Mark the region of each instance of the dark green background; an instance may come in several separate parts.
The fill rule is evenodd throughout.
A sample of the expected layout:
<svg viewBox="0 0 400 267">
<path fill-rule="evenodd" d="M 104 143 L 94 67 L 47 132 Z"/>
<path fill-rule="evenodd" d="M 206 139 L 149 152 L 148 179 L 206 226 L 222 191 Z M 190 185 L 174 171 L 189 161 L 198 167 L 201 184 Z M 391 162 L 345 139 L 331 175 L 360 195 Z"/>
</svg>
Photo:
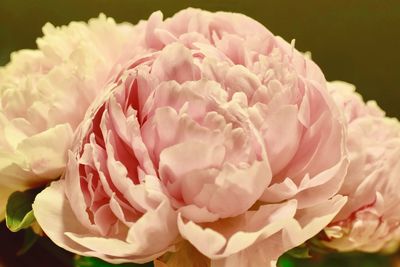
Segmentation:
<svg viewBox="0 0 400 267">
<path fill-rule="evenodd" d="M 400 1 L 396 0 L 278 0 L 264 1 L 247 0 L 203 1 L 181 1 L 169 0 L 165 1 L 143 0 L 68 0 L 64 1 L 52 0 L 0 0 L 0 66 L 8 61 L 10 52 L 18 49 L 35 47 L 35 38 L 41 35 L 41 27 L 47 20 L 56 25 L 65 24 L 72 20 L 86 20 L 103 12 L 119 21 L 129 21 L 135 23 L 140 19 L 145 19 L 155 10 L 162 10 L 165 16 L 170 16 L 180 9 L 191 6 L 211 10 L 223 10 L 243 13 L 261 22 L 275 34 L 283 36 L 287 40 L 296 39 L 296 47 L 302 51 L 311 51 L 314 59 L 321 67 L 329 80 L 344 80 L 355 84 L 366 99 L 376 99 L 390 116 L 400 117 L 399 93 L 400 75 Z"/>
</svg>

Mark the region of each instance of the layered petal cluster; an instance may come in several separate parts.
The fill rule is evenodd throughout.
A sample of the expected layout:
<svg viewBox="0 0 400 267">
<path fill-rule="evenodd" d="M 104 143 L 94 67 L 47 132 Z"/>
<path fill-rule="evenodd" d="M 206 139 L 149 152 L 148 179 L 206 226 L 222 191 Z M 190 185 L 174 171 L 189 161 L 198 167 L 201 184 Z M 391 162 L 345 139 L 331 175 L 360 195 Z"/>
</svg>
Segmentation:
<svg viewBox="0 0 400 267">
<path fill-rule="evenodd" d="M 67 151 L 70 148 L 73 132 L 82 120 L 87 109 L 95 97 L 104 87 L 115 64 L 122 64 L 128 53 L 124 48 L 140 28 L 125 24 L 118 25 L 111 19 L 102 15 L 98 18 L 92 19 L 89 23 L 73 22 L 68 26 L 56 27 L 48 23 L 43 27 L 44 36 L 37 40 L 38 50 L 23 50 L 12 54 L 10 63 L 0 69 L 0 220 L 4 215 L 4 207 L 10 193 L 17 190 L 23 190 L 40 185 L 60 176 L 65 167 Z"/>
<path fill-rule="evenodd" d="M 273 266 L 280 255 L 315 235 L 329 223 L 345 203 L 346 198 L 337 194 L 347 169 L 344 128 L 342 117 L 327 90 L 325 78 L 317 66 L 280 38 L 275 36 L 257 22 L 243 15 L 219 12 L 213 13 L 188 8 L 163 22 L 161 12 L 156 12 L 145 22 L 142 48 L 145 53 L 134 56 L 87 112 L 75 140 L 64 177 L 39 194 L 34 204 L 35 216 L 47 235 L 58 245 L 79 254 L 99 257 L 112 263 L 131 262 L 144 262 L 158 258 L 158 264 L 173 266 L 186 261 L 188 266 Z"/>
<path fill-rule="evenodd" d="M 369 252 L 374 252 L 384 249 L 390 249 L 394 243 L 398 243 L 400 236 L 400 197 L 398 193 L 400 186 L 399 174 L 400 170 L 400 125 L 399 120 L 385 117 L 384 112 L 379 109 L 374 102 L 363 103 L 362 98 L 355 91 L 354 86 L 343 82 L 334 82 L 329 84 L 329 90 L 339 105 L 344 110 L 348 123 L 348 132 L 347 147 L 349 151 L 350 165 L 344 182 L 339 192 L 348 197 L 348 202 L 325 231 L 329 239 L 325 244 L 330 247 L 343 251 L 359 250 Z"/>
</svg>

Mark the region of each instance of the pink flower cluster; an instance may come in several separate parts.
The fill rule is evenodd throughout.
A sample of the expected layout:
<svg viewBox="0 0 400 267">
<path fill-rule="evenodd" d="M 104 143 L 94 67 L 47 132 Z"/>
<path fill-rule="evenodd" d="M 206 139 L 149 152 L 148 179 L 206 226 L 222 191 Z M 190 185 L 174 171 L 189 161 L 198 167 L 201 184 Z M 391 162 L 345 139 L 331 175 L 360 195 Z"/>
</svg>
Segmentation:
<svg viewBox="0 0 400 267">
<path fill-rule="evenodd" d="M 361 97 L 356 93 L 352 85 L 342 82 L 332 82 L 328 87 L 332 96 L 343 110 L 348 126 L 347 148 L 349 153 L 350 164 L 343 185 L 338 193 L 348 196 L 348 200 L 346 204 L 325 231 L 330 240 L 324 244 L 340 251 L 348 251 L 357 250 L 371 252 L 382 250 L 392 251 L 397 248 L 400 241 L 400 196 L 398 192 L 400 185 L 400 124 L 398 119 L 384 117 L 384 112 L 377 107 L 376 103 L 371 101 L 364 104 Z"/>
<path fill-rule="evenodd" d="M 213 13 L 195 9 L 186 9 L 164 21 L 161 12 L 154 12 L 148 20 L 135 25 L 119 25 L 101 18 L 109 26 L 76 24 L 55 32 L 46 32 L 46 40 L 56 40 L 57 44 L 47 47 L 39 42 L 40 52 L 24 66 L 16 59 L 0 73 L 0 125 L 8 125 L 0 134 L 0 147 L 7 146 L 6 155 L 0 154 L 0 170 L 13 175 L 0 179 L 0 191 L 8 193 L 60 177 L 37 196 L 33 208 L 36 219 L 47 235 L 60 247 L 81 255 L 98 257 L 112 263 L 155 261 L 156 266 L 209 266 L 213 267 L 274 266 L 279 256 L 315 236 L 324 229 L 329 239 L 325 245 L 342 250 L 377 250 L 386 246 L 399 236 L 400 212 L 397 179 L 400 127 L 397 121 L 386 118 L 376 105 L 366 104 L 344 83 L 327 83 L 319 67 L 281 38 L 274 35 L 259 23 L 243 15 L 223 12 Z M 27 80 L 21 81 L 9 70 L 21 68 Z M 50 82 L 59 90 L 47 96 L 42 92 Z M 10 86 L 11 82 L 24 84 L 22 93 Z M 44 112 L 54 111 L 48 120 L 39 120 Z M 36 93 L 34 103 L 26 101 L 31 91 Z M 44 122 L 33 132 L 28 126 L 36 126 L 37 121 Z M 20 183 L 25 186 L 9 186 Z"/>
</svg>

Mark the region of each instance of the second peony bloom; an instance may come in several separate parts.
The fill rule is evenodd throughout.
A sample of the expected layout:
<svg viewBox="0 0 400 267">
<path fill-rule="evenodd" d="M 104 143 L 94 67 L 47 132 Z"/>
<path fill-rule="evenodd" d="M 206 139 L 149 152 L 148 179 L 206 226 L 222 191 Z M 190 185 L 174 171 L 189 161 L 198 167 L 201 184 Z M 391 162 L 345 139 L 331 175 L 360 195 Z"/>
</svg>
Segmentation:
<svg viewBox="0 0 400 267">
<path fill-rule="evenodd" d="M 364 103 L 362 97 L 355 90 L 355 86 L 342 82 L 332 82 L 327 86 L 337 104 L 344 112 L 348 126 L 347 148 L 349 152 L 350 163 L 345 180 L 339 192 L 348 197 L 348 202 L 325 230 L 324 245 L 342 251 L 351 251 L 356 250 L 368 252 L 376 252 L 381 250 L 392 252 L 398 249 L 400 237 L 400 212 L 399 208 L 400 198 L 398 192 L 400 184 L 399 176 L 400 168 L 399 158 L 400 154 L 400 124 L 397 119 L 385 117 L 384 113 L 373 100 Z"/>
<path fill-rule="evenodd" d="M 219 12 L 213 13 L 189 8 L 164 21 L 160 12 L 154 13 L 145 24 L 144 34 L 136 37 L 143 52 L 133 56 L 90 108 L 76 135 L 65 175 L 37 196 L 34 206 L 35 216 L 45 232 L 57 245 L 78 254 L 98 257 L 113 263 L 130 262 L 142 263 L 154 260 L 161 266 L 273 266 L 280 255 L 315 235 L 333 219 L 347 199 L 337 194 L 347 170 L 344 122 L 328 92 L 324 76 L 317 66 L 280 38 L 273 35 L 259 23 L 243 15 Z"/>
</svg>

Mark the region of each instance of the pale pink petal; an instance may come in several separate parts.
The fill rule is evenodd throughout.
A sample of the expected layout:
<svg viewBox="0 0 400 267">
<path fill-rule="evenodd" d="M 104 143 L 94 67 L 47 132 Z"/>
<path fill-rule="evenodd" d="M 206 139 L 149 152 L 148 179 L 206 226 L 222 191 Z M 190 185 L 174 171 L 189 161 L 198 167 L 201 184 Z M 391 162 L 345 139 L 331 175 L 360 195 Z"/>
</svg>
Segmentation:
<svg viewBox="0 0 400 267">
<path fill-rule="evenodd" d="M 241 216 L 237 223 L 228 220 L 226 224 L 220 223 L 220 228 L 215 229 L 211 228 L 204 228 L 199 225 L 192 222 L 186 222 L 179 214 L 178 223 L 180 233 L 202 253 L 212 259 L 221 259 L 239 252 L 261 240 L 266 239 L 284 228 L 289 219 L 294 217 L 296 206 L 296 201 L 291 201 L 286 203 L 261 206 L 259 210 L 255 211 L 250 211 Z M 233 233 L 229 236 L 224 236 L 223 233 L 229 231 Z"/>
<path fill-rule="evenodd" d="M 60 175 L 65 166 L 67 158 L 67 149 L 71 146 L 73 132 L 69 124 L 62 124 L 48 130 L 27 138 L 18 145 L 18 150 L 25 155 L 29 160 L 32 171 L 37 175 L 46 178 L 52 179 Z M 65 154 L 60 154 L 60 151 L 65 151 Z"/>
<path fill-rule="evenodd" d="M 65 234 L 67 232 L 73 232 L 83 234 L 88 231 L 80 224 L 71 208 L 70 204 L 64 193 L 64 180 L 52 182 L 51 187 L 48 187 L 43 191 L 37 195 L 33 204 L 33 209 L 36 219 L 43 229 L 47 236 L 49 236 L 54 243 L 63 248 L 75 253 L 83 253 L 88 251 L 88 250 L 68 238 Z"/>
<path fill-rule="evenodd" d="M 198 75 L 198 70 L 193 61 L 190 51 L 183 46 L 177 43 L 169 45 L 163 49 L 160 55 L 156 60 L 153 65 L 152 70 L 152 74 L 159 78 L 160 80 L 165 81 L 174 80 L 180 83 L 190 80 L 194 80 Z"/>
<path fill-rule="evenodd" d="M 299 210 L 296 216 L 296 220 L 290 222 L 290 226 L 286 227 L 283 233 L 283 243 L 286 249 L 289 249 L 297 246 L 301 244 L 321 231 L 324 227 L 330 223 L 346 202 L 348 198 L 338 195 L 331 199 L 319 204 L 309 208 Z"/>
</svg>

